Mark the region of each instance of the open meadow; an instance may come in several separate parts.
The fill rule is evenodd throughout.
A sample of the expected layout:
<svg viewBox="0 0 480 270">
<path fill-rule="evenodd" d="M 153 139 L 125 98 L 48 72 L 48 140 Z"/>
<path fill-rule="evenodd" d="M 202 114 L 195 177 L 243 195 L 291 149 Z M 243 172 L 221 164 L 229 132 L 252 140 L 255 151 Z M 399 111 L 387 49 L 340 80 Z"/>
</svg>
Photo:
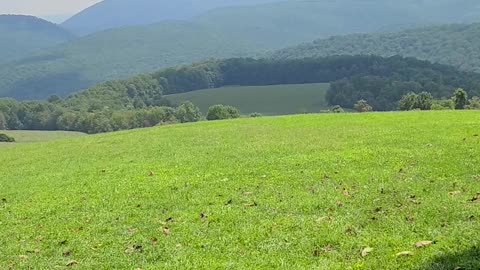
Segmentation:
<svg viewBox="0 0 480 270">
<path fill-rule="evenodd" d="M 32 143 L 48 141 L 64 139 L 70 138 L 78 136 L 85 135 L 85 134 L 78 132 L 54 131 L 29 131 L 21 130 L 17 131 L 9 130 L 0 130 L 0 134 L 5 134 L 14 138 L 15 138 L 16 142 L 14 143 L 0 143 L 0 147 L 4 147 L 11 146 L 21 143 Z"/>
<path fill-rule="evenodd" d="M 254 118 L 164 126 L 30 144 L 23 144 L 0 150 L 0 269 L 315 269 L 409 269 L 427 270 L 480 269 L 480 116 L 476 111 L 429 112 L 302 115 Z"/>
<path fill-rule="evenodd" d="M 232 86 L 195 91 L 185 93 L 169 95 L 167 99 L 175 103 L 180 103 L 184 101 L 190 101 L 200 108 L 202 112 L 206 113 L 209 107 L 217 104 L 221 104 L 233 106 L 239 109 L 243 114 L 258 113 L 266 115 L 280 115 L 301 113 L 306 112 L 313 113 L 328 109 L 329 107 L 325 98 L 329 85 L 325 83 L 316 83 L 312 84 L 293 84 L 261 86 Z"/>
</svg>

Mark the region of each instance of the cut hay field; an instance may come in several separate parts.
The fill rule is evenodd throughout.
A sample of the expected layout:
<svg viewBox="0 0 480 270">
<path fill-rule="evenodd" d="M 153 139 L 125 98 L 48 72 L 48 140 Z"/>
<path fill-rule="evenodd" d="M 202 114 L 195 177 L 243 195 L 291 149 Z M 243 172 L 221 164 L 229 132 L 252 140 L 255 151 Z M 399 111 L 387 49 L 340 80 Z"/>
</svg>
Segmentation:
<svg viewBox="0 0 480 270">
<path fill-rule="evenodd" d="M 233 106 L 239 109 L 242 114 L 259 113 L 266 115 L 280 115 L 293 114 L 307 112 L 317 112 L 328 109 L 329 107 L 325 99 L 325 95 L 329 87 L 329 84 L 316 83 L 318 84 L 301 84 L 283 85 L 261 86 L 235 86 L 195 91 L 179 94 L 170 95 L 166 98 L 175 103 L 180 103 L 183 101 L 190 101 L 200 108 L 203 113 L 207 112 L 209 107 L 217 104 L 221 104 Z"/>
<path fill-rule="evenodd" d="M 20 145 L 0 150 L 0 269 L 302 269 L 412 269 L 425 270 L 480 269 L 480 157 L 480 119 L 477 112 L 446 112 L 429 112 L 302 115 L 254 118 L 167 126 L 74 138 L 65 140 Z"/>
<path fill-rule="evenodd" d="M 9 143 L 0 143 L 0 147 L 3 147 L 15 145 L 19 143 L 29 143 L 49 141 L 63 139 L 70 138 L 78 136 L 85 135 L 85 134 L 77 132 L 52 131 L 15 131 L 7 130 L 9 131 L 0 130 L 0 134 L 1 133 L 8 135 L 15 138 L 16 142 L 15 144 Z"/>
</svg>

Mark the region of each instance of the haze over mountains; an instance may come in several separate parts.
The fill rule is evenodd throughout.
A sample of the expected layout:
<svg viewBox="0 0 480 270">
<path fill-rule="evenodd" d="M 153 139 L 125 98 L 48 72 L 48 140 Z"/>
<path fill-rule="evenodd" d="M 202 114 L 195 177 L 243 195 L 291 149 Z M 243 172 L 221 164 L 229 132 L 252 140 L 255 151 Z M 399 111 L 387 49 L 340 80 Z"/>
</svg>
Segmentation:
<svg viewBox="0 0 480 270">
<path fill-rule="evenodd" d="M 64 42 L 73 38 L 73 35 L 59 26 L 49 22 L 32 16 L 12 15 L 0 15 L 0 35 L 1 39 L 0 44 L 0 63 L 18 58 L 23 57 L 36 50 L 52 46 Z"/>
<path fill-rule="evenodd" d="M 242 1 L 242 6 L 238 6 L 238 1 L 213 0 L 203 1 L 183 0 L 179 1 L 127 0 L 106 0 L 81 12 L 61 25 L 79 34 L 83 34 L 118 26 L 122 27 L 93 33 L 56 46 L 37 51 L 23 58 L 16 58 L 0 67 L 0 95 L 22 99 L 42 99 L 54 94 L 64 96 L 103 81 L 128 77 L 136 74 L 150 72 L 164 67 L 190 63 L 214 57 L 221 58 L 251 56 L 269 56 L 271 52 L 320 38 L 357 33 L 389 32 L 416 26 L 457 22 L 472 22 L 480 18 L 480 3 L 472 0 L 426 0 L 420 1 L 409 0 L 400 2 L 391 0 L 289 1 L 255 0 Z M 386 52 L 370 44 L 365 45 L 369 49 L 357 50 L 337 49 L 335 44 L 327 51 L 332 54 L 382 52 L 386 55 L 403 54 L 415 56 L 415 53 L 406 53 L 401 47 L 403 43 L 397 42 Z M 451 43 L 450 39 L 434 39 L 435 47 L 424 49 L 428 42 L 419 42 L 417 49 L 425 54 L 438 55 L 438 50 L 449 47 L 443 41 Z M 299 49 L 276 53 L 275 57 L 290 57 L 319 55 L 310 48 L 304 52 L 305 45 Z M 471 43 L 460 41 L 465 38 L 471 39 L 472 29 L 466 36 L 453 29 L 459 42 L 469 47 L 467 56 L 475 56 L 478 49 Z M 433 29 L 428 37 L 417 36 L 415 40 L 430 39 L 437 34 L 446 35 L 449 29 L 437 30 Z M 424 54 L 424 59 L 439 61 L 444 59 L 430 58 Z M 468 64 L 463 69 L 474 69 L 474 64 Z M 360 36 L 359 47 L 366 39 Z M 377 42 L 381 43 L 384 36 L 378 36 Z"/>
<path fill-rule="evenodd" d="M 77 34 L 83 35 L 107 29 L 132 25 L 149 24 L 166 20 L 187 20 L 201 13 L 218 7 L 227 6 L 233 6 L 252 5 L 270 2 L 278 1 L 280 0 L 176 0 L 111 0 L 105 0 L 94 5 L 82 11 L 66 21 L 61 25 L 65 28 Z"/>
</svg>

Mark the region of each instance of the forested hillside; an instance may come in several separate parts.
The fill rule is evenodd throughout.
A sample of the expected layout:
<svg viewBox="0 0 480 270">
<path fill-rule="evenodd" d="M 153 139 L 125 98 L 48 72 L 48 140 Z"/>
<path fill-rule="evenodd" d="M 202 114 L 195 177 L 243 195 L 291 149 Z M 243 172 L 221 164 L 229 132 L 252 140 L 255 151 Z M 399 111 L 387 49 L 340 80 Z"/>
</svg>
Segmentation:
<svg viewBox="0 0 480 270">
<path fill-rule="evenodd" d="M 480 94 L 480 76 L 475 73 L 463 72 L 451 67 L 408 58 L 397 57 L 385 58 L 374 56 L 338 56 L 315 59 L 281 60 L 237 58 L 224 60 L 213 60 L 190 65 L 164 69 L 150 75 L 143 75 L 124 80 L 106 82 L 74 94 L 63 100 L 55 96 L 50 97 L 48 101 L 32 102 L 19 102 L 9 99 L 0 100 L 0 125 L 8 129 L 49 130 L 66 130 L 93 133 L 152 126 L 162 123 L 198 121 L 201 117 L 198 109 L 192 104 L 170 104 L 163 95 L 227 86 L 251 86 L 320 83 L 332 83 L 326 95 L 326 100 L 329 105 L 339 105 L 351 109 L 358 100 L 365 99 L 377 110 L 396 110 L 402 96 L 411 92 L 419 93 L 425 91 L 438 98 L 451 96 L 455 88 L 463 88 L 476 97 Z M 317 103 L 326 103 L 323 98 Z M 250 99 L 256 99 L 253 94 Z"/>
<path fill-rule="evenodd" d="M 313 42 L 290 48 L 278 51 L 274 54 L 274 58 L 279 59 L 289 59 L 309 57 L 317 57 L 331 55 L 343 55 L 372 54 L 386 56 L 398 55 L 414 57 L 444 64 L 452 65 L 464 70 L 480 72 L 480 23 L 473 24 L 459 24 L 419 28 L 395 33 L 373 34 L 355 34 L 343 36 L 337 36 L 326 39 L 320 39 Z"/>
<path fill-rule="evenodd" d="M 53 94 L 64 96 L 102 81 L 125 78 L 131 75 L 148 72 L 163 67 L 189 63 L 214 57 L 219 58 L 252 56 L 304 42 L 320 37 L 360 32 L 372 32 L 400 28 L 411 25 L 464 20 L 469 20 L 476 15 L 475 2 L 469 1 L 456 2 L 454 6 L 451 1 L 409 1 L 405 2 L 368 0 L 362 1 L 343 0 L 341 1 L 289 1 L 246 7 L 234 7 L 216 9 L 196 17 L 191 22 L 166 22 L 145 26 L 128 27 L 96 33 L 63 45 L 34 54 L 28 57 L 0 68 L 0 95 L 22 99 L 45 98 Z"/>
<path fill-rule="evenodd" d="M 191 19 L 193 16 L 198 15 L 202 12 L 218 7 L 234 5 L 251 5 L 269 2 L 279 1 L 281 0 L 177 0 L 104 0 L 84 10 L 62 23 L 63 27 L 77 34 L 83 35 L 108 29 L 125 26 L 155 23 L 166 20 L 182 20 Z"/>
<path fill-rule="evenodd" d="M 41 19 L 32 16 L 14 15 L 0 15 L 0 63 L 2 63 L 25 56 L 33 51 L 55 45 L 73 38 L 72 34 L 56 25 Z"/>
</svg>

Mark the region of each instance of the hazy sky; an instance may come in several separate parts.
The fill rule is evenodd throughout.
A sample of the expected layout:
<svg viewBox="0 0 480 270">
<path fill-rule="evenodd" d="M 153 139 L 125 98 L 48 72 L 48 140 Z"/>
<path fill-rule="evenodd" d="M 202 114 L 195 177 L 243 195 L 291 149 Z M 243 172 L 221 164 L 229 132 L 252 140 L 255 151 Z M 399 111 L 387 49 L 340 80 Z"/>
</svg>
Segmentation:
<svg viewBox="0 0 480 270">
<path fill-rule="evenodd" d="M 73 14 L 97 2 L 100 2 L 100 0 L 0 0 L 0 14 L 26 14 L 38 16 L 63 15 L 68 15 Z"/>
</svg>

